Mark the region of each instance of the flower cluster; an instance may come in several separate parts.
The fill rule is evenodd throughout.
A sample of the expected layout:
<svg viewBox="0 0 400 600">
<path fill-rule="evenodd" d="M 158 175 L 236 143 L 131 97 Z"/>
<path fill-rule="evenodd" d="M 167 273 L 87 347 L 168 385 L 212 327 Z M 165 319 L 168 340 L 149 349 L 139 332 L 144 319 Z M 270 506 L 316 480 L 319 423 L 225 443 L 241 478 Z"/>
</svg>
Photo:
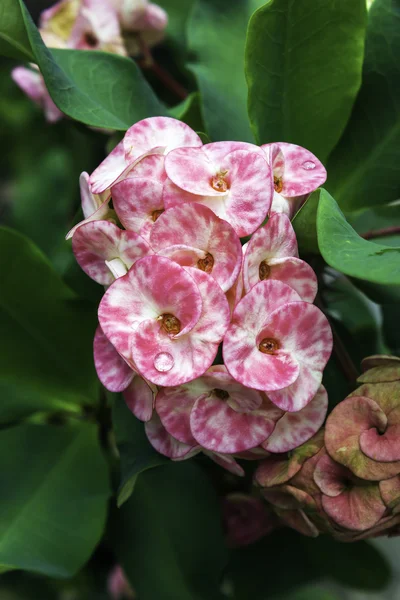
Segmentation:
<svg viewBox="0 0 400 600">
<path fill-rule="evenodd" d="M 235 474 L 244 473 L 236 458 L 256 459 L 270 454 L 290 451 L 310 439 L 320 428 L 327 413 L 327 394 L 320 381 L 332 347 L 331 329 L 325 316 L 313 303 L 317 290 L 316 276 L 308 264 L 299 259 L 295 234 L 288 216 L 281 211 L 283 205 L 297 202 L 326 179 L 325 169 L 311 153 L 291 144 L 273 144 L 261 147 L 241 142 L 204 143 L 188 126 L 171 118 L 155 117 L 136 123 L 92 175 L 81 175 L 82 205 L 85 219 L 69 232 L 79 266 L 93 279 L 107 288 L 98 310 L 100 324 L 94 340 L 94 359 L 100 381 L 111 391 L 122 391 L 130 410 L 146 424 L 146 433 L 152 445 L 161 453 L 178 461 L 202 452 Z M 241 245 L 242 236 L 252 236 L 247 244 Z"/>
<path fill-rule="evenodd" d="M 396 536 L 400 531 L 400 358 L 377 356 L 366 359 L 363 365 L 366 371 L 358 380 L 362 385 L 336 406 L 327 419 L 326 427 L 289 455 L 269 456 L 259 466 L 255 475 L 256 484 L 262 487 L 262 495 L 285 523 L 306 535 L 316 536 L 321 532 L 326 532 L 343 541 L 354 541 L 383 534 Z"/>
<path fill-rule="evenodd" d="M 166 12 L 160 7 L 145 0 L 60 0 L 54 5 L 41 13 L 39 30 L 45 44 L 49 47 L 54 48 L 84 50 L 100 50 L 124 56 L 139 54 L 143 46 L 150 47 L 163 39 L 168 20 Z M 53 102 L 48 92 L 43 78 L 36 66 L 32 64 L 31 68 L 17 67 L 12 71 L 13 79 L 26 95 L 43 109 L 46 119 L 53 123 L 59 120 L 63 115 Z"/>
</svg>

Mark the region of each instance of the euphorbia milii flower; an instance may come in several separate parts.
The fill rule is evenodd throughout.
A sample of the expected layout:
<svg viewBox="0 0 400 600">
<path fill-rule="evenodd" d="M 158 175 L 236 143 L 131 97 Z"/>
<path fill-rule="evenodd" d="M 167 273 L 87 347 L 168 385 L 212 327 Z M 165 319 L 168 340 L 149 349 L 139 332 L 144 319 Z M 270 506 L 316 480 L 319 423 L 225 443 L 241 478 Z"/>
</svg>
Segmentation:
<svg viewBox="0 0 400 600">
<path fill-rule="evenodd" d="M 46 120 L 50 123 L 54 123 L 63 117 L 63 113 L 58 109 L 51 98 L 41 73 L 34 66 L 31 68 L 19 67 L 13 68 L 11 75 L 14 81 L 29 98 L 36 104 L 43 109 Z"/>
<path fill-rule="evenodd" d="M 127 54 L 122 37 L 117 13 L 108 0 L 81 0 L 79 9 L 68 40 L 68 44 L 71 48 L 85 50 L 100 50 L 116 54 L 123 55 Z"/>
<path fill-rule="evenodd" d="M 124 399 L 129 408 L 136 417 L 143 421 L 147 421 L 151 419 L 153 411 L 155 389 L 132 369 L 119 354 L 104 334 L 100 326 L 96 330 L 94 341 L 94 360 L 95 366 L 99 379 L 106 389 L 112 392 L 123 392 Z"/>
<path fill-rule="evenodd" d="M 216 216 L 214 212 L 205 206 L 196 204 L 186 204 L 172 208 L 161 214 L 152 227 L 150 235 L 150 244 L 154 251 L 160 255 L 168 257 L 184 266 L 196 267 L 211 275 L 218 283 L 223 291 L 227 291 L 234 283 L 238 276 L 242 260 L 242 247 L 239 239 L 232 227 L 225 221 Z"/>
<path fill-rule="evenodd" d="M 243 279 L 246 293 L 258 282 L 266 279 L 282 281 L 294 289 L 304 301 L 311 302 L 315 299 L 318 287 L 316 275 L 311 267 L 305 262 L 298 258 L 298 251 L 295 233 L 288 217 L 283 214 L 273 214 L 269 219 L 266 225 L 255 232 L 248 243 L 243 266 Z"/>
<path fill-rule="evenodd" d="M 261 444 L 264 449 L 272 453 L 281 453 L 290 451 L 308 441 L 312 436 L 318 432 L 324 421 L 328 410 L 328 396 L 325 388 L 322 384 L 317 393 L 311 401 L 303 408 L 297 412 L 282 412 L 280 418 L 277 419 L 274 430 L 267 440 Z"/>
<path fill-rule="evenodd" d="M 166 173 L 174 186 L 165 185 L 164 194 L 164 203 L 167 208 L 189 201 L 205 204 L 219 216 L 229 222 L 240 237 L 253 233 L 266 217 L 271 205 L 273 189 L 270 167 L 258 149 L 248 145 L 220 142 L 208 144 L 200 148 L 178 148 L 167 155 L 165 162 Z M 174 185 L 183 190 L 183 194 L 176 193 Z"/>
<path fill-rule="evenodd" d="M 164 36 L 164 31 L 168 23 L 168 15 L 161 7 L 154 3 L 150 3 L 146 0 L 109 0 L 117 10 L 125 41 L 129 54 L 134 56 L 142 50 L 141 43 L 150 47 L 156 44 L 162 40 Z"/>
<path fill-rule="evenodd" d="M 114 224 L 107 221 L 92 221 L 80 226 L 73 235 L 72 246 L 77 261 L 87 275 L 102 285 L 110 285 L 117 278 L 125 275 L 130 267 L 139 259 L 151 253 L 150 248 L 144 239 L 134 232 L 122 230 Z"/>
<path fill-rule="evenodd" d="M 149 256 L 137 261 L 124 277 L 117 279 L 106 292 L 99 306 L 99 318 L 102 329 L 111 342 L 128 363 L 147 379 L 157 385 L 178 385 L 202 375 L 212 363 L 229 323 L 229 306 L 221 289 L 212 277 L 200 270 L 188 267 L 182 267 L 169 259 L 158 256 Z"/>
<path fill-rule="evenodd" d="M 149 240 L 152 227 L 160 215 L 164 212 L 163 193 L 163 184 L 166 178 L 164 166 L 164 156 L 155 154 L 144 157 L 131 171 L 127 178 L 113 186 L 112 190 L 113 198 L 113 205 L 122 224 L 128 230 L 135 231 L 147 240 Z"/>
<path fill-rule="evenodd" d="M 284 142 L 272 143 L 261 146 L 267 156 L 273 172 L 274 194 L 271 211 L 274 212 L 283 212 L 291 217 L 298 208 L 304 198 L 309 194 L 320 186 L 326 181 L 327 173 L 321 162 L 309 151 L 304 148 L 297 145 Z"/>
<path fill-rule="evenodd" d="M 135 165 L 148 154 L 165 154 L 178 147 L 202 146 L 202 142 L 198 135 L 187 125 L 175 119 L 167 117 L 151 117 L 135 123 L 126 133 L 124 138 L 92 174 L 89 179 L 92 192 L 98 194 L 102 193 L 124 178 Z"/>
<path fill-rule="evenodd" d="M 317 307 L 301 300 L 297 292 L 284 283 L 274 280 L 267 280 L 258 282 L 245 297 L 237 305 L 232 317 L 232 321 L 224 339 L 223 352 L 225 365 L 232 376 L 245 386 L 266 391 L 271 401 L 283 410 L 291 412 L 299 411 L 310 402 L 315 395 L 321 383 L 322 371 L 328 360 L 332 349 L 332 333 L 327 319 Z"/>
<path fill-rule="evenodd" d="M 211 369 L 202 377 L 179 387 L 165 388 L 158 393 L 156 400 L 156 410 L 166 430 L 178 440 L 192 446 L 198 444 L 208 450 L 226 454 L 232 454 L 254 448 L 269 437 L 275 426 L 274 417 L 275 411 L 270 415 L 267 408 L 262 407 L 262 397 L 259 392 L 246 388 L 234 380 L 225 370 L 220 372 Z"/>
<path fill-rule="evenodd" d="M 244 469 L 238 464 L 233 456 L 215 452 L 208 451 L 197 444 L 187 444 L 180 441 L 175 438 L 166 430 L 157 414 L 155 412 L 150 421 L 146 423 L 145 428 L 146 434 L 153 447 L 160 453 L 170 458 L 175 461 L 185 460 L 192 457 L 198 453 L 202 452 L 217 464 L 236 476 L 244 476 Z"/>
<path fill-rule="evenodd" d="M 81 203 L 84 219 L 74 226 L 66 235 L 66 239 L 70 239 L 81 225 L 92 221 L 103 220 L 115 221 L 115 212 L 108 206 L 109 195 L 107 192 L 102 195 L 93 194 L 90 189 L 89 184 L 89 175 L 84 171 L 80 176 L 80 185 Z"/>
</svg>

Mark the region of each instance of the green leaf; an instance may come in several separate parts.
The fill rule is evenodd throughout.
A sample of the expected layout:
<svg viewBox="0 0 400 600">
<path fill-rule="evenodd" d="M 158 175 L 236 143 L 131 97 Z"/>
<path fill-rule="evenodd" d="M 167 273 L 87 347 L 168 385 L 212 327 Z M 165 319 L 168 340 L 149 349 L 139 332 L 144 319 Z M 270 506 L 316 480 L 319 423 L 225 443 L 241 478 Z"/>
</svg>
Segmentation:
<svg viewBox="0 0 400 600">
<path fill-rule="evenodd" d="M 205 473 L 192 461 L 184 461 L 165 465 L 142 473 L 138 479 L 132 496 L 114 515 L 111 534 L 114 548 L 118 559 L 141 600 L 169 599 L 174 600 L 213 600 L 221 597 L 218 591 L 220 576 L 226 560 L 226 550 L 224 546 L 221 524 L 219 501 Z"/>
<path fill-rule="evenodd" d="M 33 56 L 30 43 L 27 34 L 21 12 L 21 9 L 18 0 L 2 0 L 0 4 L 0 55 L 5 56 L 19 60 L 32 60 Z"/>
<path fill-rule="evenodd" d="M 256 12 L 250 21 L 246 49 L 246 72 L 249 88 L 249 114 L 255 136 L 259 143 L 282 141 L 295 143 L 310 149 L 324 162 L 337 142 L 347 123 L 355 97 L 360 86 L 366 23 L 366 0 L 272 0 Z"/>
<path fill-rule="evenodd" d="M 317 216 L 317 228 L 319 249 L 324 259 L 330 266 L 347 275 L 376 283 L 391 285 L 400 284 L 400 248 L 395 248 L 367 241 L 360 237 L 348 223 L 335 201 L 326 190 L 321 190 Z"/>
<path fill-rule="evenodd" d="M 50 94 L 58 108 L 70 117 L 91 126 L 124 131 L 137 121 L 150 116 L 166 114 L 166 109 L 157 98 L 141 73 L 135 62 L 127 58 L 103 52 L 94 51 L 49 49 L 43 44 L 41 37 L 22 1 L 19 0 L 25 25 L 34 56 L 41 71 Z"/>
<path fill-rule="evenodd" d="M 311 194 L 295 215 L 292 221 L 293 226 L 296 234 L 299 250 L 301 254 L 319 254 L 319 251 L 317 237 L 317 228 L 316 224 L 318 204 L 321 190 L 317 189 Z"/>
<path fill-rule="evenodd" d="M 201 112 L 201 98 L 199 92 L 193 92 L 183 101 L 169 110 L 171 116 L 184 122 L 197 132 L 202 132 L 205 128 Z"/>
<path fill-rule="evenodd" d="M 151 445 L 148 440 L 144 430 L 144 424 L 134 416 L 121 396 L 114 395 L 114 399 L 112 412 L 113 424 L 117 446 L 119 451 L 121 463 L 121 481 L 118 494 L 118 506 L 121 506 L 131 496 L 139 474 L 146 470 L 168 463 L 168 459 L 157 452 Z"/>
<path fill-rule="evenodd" d="M 170 41 L 176 50 L 176 60 L 180 61 L 185 60 L 187 53 L 186 25 L 195 0 L 185 0 L 183 3 L 182 0 L 160 0 L 156 3 L 166 10 L 168 17 L 168 22 L 166 30 L 166 36 L 167 42 Z"/>
<path fill-rule="evenodd" d="M 0 287 L 0 336 L 2 340 L 0 358 L 0 389 L 2 401 L 0 405 L 0 424 L 27 416 L 36 411 L 65 411 L 80 412 L 80 405 L 94 405 L 97 398 L 98 382 L 93 363 L 92 352 L 93 337 L 97 319 L 93 308 L 79 299 L 62 281 L 43 254 L 25 237 L 10 229 L 0 227 L 0 271 L 2 283 Z"/>
<path fill-rule="evenodd" d="M 400 191 L 400 183 L 398 175 L 398 167 L 400 159 L 400 75 L 399 71 L 400 57 L 400 5 L 398 0 L 375 0 L 369 12 L 369 23 L 367 33 L 362 87 L 354 107 L 352 117 L 338 146 L 332 155 L 328 164 L 328 188 L 337 199 L 341 207 L 347 210 L 387 203 L 398 198 Z"/>
<path fill-rule="evenodd" d="M 247 24 L 253 11 L 263 4 L 263 0 L 197 0 L 188 25 L 189 48 L 195 55 L 189 66 L 196 76 L 200 90 L 203 103 L 203 113 L 207 132 L 213 140 L 231 140 L 254 141 L 247 115 L 247 89 L 244 72 L 244 53 Z"/>
<path fill-rule="evenodd" d="M 3 492 L 0 501 L 0 569 L 18 568 L 57 577 L 69 577 L 75 574 L 89 558 L 102 534 L 105 523 L 109 490 L 107 466 L 97 442 L 97 428 L 93 425 L 79 423 L 62 427 L 24 425 L 0 431 L 0 479 Z"/>
</svg>

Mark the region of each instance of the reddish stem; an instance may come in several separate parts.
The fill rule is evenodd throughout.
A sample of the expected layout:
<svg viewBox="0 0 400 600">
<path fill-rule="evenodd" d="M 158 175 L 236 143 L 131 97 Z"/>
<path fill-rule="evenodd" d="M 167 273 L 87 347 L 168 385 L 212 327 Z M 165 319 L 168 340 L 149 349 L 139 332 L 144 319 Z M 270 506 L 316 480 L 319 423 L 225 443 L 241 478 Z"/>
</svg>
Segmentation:
<svg viewBox="0 0 400 600">
<path fill-rule="evenodd" d="M 393 235 L 400 234 L 400 226 L 390 226 L 392 227 L 383 228 L 369 231 L 363 234 L 360 236 L 366 240 L 376 239 L 374 238 L 389 236 Z"/>
</svg>

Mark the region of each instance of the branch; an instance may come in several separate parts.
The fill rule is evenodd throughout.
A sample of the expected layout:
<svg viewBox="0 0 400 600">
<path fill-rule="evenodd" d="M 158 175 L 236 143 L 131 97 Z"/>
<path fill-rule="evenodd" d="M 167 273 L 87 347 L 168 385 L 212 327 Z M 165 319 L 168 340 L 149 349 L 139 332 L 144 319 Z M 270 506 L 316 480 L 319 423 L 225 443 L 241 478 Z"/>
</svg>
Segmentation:
<svg viewBox="0 0 400 600">
<path fill-rule="evenodd" d="M 390 227 L 373 230 L 371 230 L 363 234 L 360 236 L 366 240 L 371 240 L 376 238 L 400 234 L 400 226 L 392 226 Z"/>
</svg>

